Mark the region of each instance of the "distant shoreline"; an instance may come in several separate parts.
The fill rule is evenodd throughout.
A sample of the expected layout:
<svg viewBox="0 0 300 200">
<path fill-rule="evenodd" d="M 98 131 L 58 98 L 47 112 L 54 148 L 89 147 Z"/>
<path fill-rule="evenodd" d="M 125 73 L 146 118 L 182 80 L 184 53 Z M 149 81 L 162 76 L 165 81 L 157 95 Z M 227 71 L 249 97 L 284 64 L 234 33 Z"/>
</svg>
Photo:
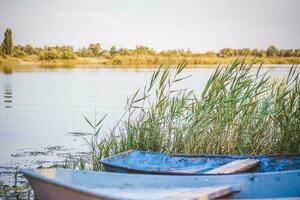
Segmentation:
<svg viewBox="0 0 300 200">
<path fill-rule="evenodd" d="M 61 60 L 41 61 L 34 57 L 16 58 L 10 57 L 4 58 L 0 58 L 0 69 L 4 72 L 29 70 L 42 69 L 53 69 L 76 68 L 105 68 L 128 69 L 152 69 L 156 68 L 161 65 L 168 66 L 172 67 L 182 60 L 186 60 L 188 64 L 188 68 L 199 68 L 204 67 L 213 68 L 219 65 L 225 65 L 232 63 L 237 57 L 222 58 L 216 57 L 209 57 L 197 58 L 196 61 L 191 58 L 165 57 L 170 60 L 166 62 L 157 63 L 153 62 L 148 57 L 148 64 L 144 64 L 143 62 L 136 62 L 136 60 L 131 60 L 131 62 L 117 63 L 112 63 L 112 59 L 108 59 L 101 57 L 78 57 L 75 59 L 65 60 Z M 247 60 L 249 62 L 254 59 L 258 60 L 258 65 L 262 64 L 266 67 L 277 67 L 273 65 L 282 65 L 280 66 L 295 64 L 300 64 L 300 58 L 298 57 L 280 58 L 282 57 L 268 58 L 262 58 L 248 57 Z M 131 58 L 127 57 L 123 59 L 130 60 Z M 135 59 L 141 59 L 143 58 L 135 57 Z M 151 59 L 158 59 L 153 57 Z"/>
</svg>

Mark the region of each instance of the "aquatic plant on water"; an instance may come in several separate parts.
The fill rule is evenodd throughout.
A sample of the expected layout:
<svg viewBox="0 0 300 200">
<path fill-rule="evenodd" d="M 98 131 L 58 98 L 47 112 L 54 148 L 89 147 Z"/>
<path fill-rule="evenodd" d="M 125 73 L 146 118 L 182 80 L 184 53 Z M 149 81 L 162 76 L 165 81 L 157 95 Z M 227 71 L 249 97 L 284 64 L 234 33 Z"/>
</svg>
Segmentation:
<svg viewBox="0 0 300 200">
<path fill-rule="evenodd" d="M 23 181 L 23 182 L 18 179 L 20 179 L 19 175 L 17 171 L 15 171 L 14 174 L 14 181 L 13 185 L 9 185 L 0 180 L 0 199 L 4 199 L 7 200 L 11 199 L 11 200 L 15 199 L 17 200 L 22 199 L 24 200 L 37 199 L 35 196 L 33 191 L 28 183 Z"/>
</svg>

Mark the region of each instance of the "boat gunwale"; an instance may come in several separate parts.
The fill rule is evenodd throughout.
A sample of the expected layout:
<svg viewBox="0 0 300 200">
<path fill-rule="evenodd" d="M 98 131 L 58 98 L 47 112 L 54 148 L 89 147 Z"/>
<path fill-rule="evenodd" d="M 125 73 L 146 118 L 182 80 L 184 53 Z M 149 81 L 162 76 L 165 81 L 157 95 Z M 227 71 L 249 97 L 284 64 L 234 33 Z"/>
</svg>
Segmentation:
<svg viewBox="0 0 300 200">
<path fill-rule="evenodd" d="M 19 171 L 17 172 L 22 173 L 25 177 L 27 176 L 31 178 L 35 179 L 42 182 L 50 184 L 56 186 L 62 187 L 66 189 L 78 192 L 83 193 L 87 195 L 92 196 L 99 198 L 99 196 L 110 199 L 114 199 L 114 197 L 103 194 L 98 193 L 77 185 L 70 183 L 64 184 L 63 181 L 58 180 L 53 178 L 50 178 L 46 176 L 41 175 L 38 173 L 33 170 L 35 169 L 24 169 L 22 168 L 17 170 Z M 77 171 L 75 170 L 67 169 L 63 169 L 63 170 L 72 171 Z M 45 169 L 49 170 L 46 168 L 45 168 Z M 110 172 L 105 172 L 108 173 Z"/>
<path fill-rule="evenodd" d="M 72 191 L 81 193 L 98 198 L 101 197 L 99 198 L 115 199 L 116 197 L 101 193 L 102 192 L 96 192 L 92 190 L 88 189 L 88 187 L 81 186 L 77 184 L 71 183 L 64 183 L 61 179 L 47 177 L 46 175 L 42 175 L 38 172 L 41 170 L 57 170 L 68 171 L 72 173 L 80 172 L 83 175 L 91 175 L 96 174 L 100 175 L 102 174 L 106 175 L 121 176 L 141 176 L 138 178 L 143 178 L 142 175 L 145 178 L 150 175 L 140 174 L 128 174 L 120 173 L 104 172 L 100 172 L 84 170 L 60 169 L 62 168 L 52 169 L 30 169 L 26 168 L 28 169 L 18 169 L 19 172 L 23 174 L 26 178 L 28 177 L 56 186 L 62 187 Z M 230 174 L 233 178 L 238 177 L 242 179 L 245 178 L 252 180 L 254 180 L 253 177 L 256 177 L 261 178 L 264 176 L 275 176 L 273 175 L 282 176 L 291 174 L 294 175 L 294 174 L 300 176 L 300 170 L 291 170 L 289 171 L 271 172 L 267 172 L 263 174 L 261 173 L 252 173 L 249 177 L 249 174 Z M 167 176 L 163 176 L 152 174 L 151 176 L 155 178 L 160 178 L 165 177 Z M 210 175 L 205 175 L 207 176 L 211 176 L 220 177 L 220 175 L 212 174 Z M 174 177 L 176 176 L 173 176 L 169 175 L 169 178 Z M 117 197 L 118 199 L 122 200 L 122 198 Z M 189 177 L 193 177 L 195 176 L 189 175 Z"/>
<path fill-rule="evenodd" d="M 111 164 L 112 163 L 107 161 L 113 157 L 119 156 L 118 157 L 129 155 L 134 152 L 138 152 L 150 154 L 163 154 L 168 155 L 172 157 L 178 157 L 195 158 L 199 157 L 210 158 L 208 157 L 215 158 L 219 157 L 224 158 L 249 158 L 253 159 L 258 158 L 266 158 L 271 157 L 269 158 L 286 157 L 295 157 L 299 156 L 300 158 L 300 153 L 277 154 L 263 155 L 236 155 L 230 154 L 232 155 L 212 154 L 174 154 L 161 152 L 143 151 L 134 150 L 130 150 L 122 153 L 118 154 L 117 155 L 108 157 L 99 161 L 100 164 L 104 165 L 104 167 L 118 168 L 130 172 L 145 174 L 149 174 L 170 175 L 185 175 L 190 176 L 188 175 L 197 176 L 201 176 L 206 175 L 204 176 L 216 175 L 220 176 L 221 175 L 228 175 L 241 174 L 240 172 L 233 173 L 227 174 L 199 174 L 184 172 L 161 171 L 158 171 L 152 170 L 131 168 L 129 167 L 119 165 Z M 256 173 L 269 173 L 267 172 L 245 172 L 242 174 Z M 293 171 L 291 170 L 285 170 L 288 171 Z"/>
</svg>

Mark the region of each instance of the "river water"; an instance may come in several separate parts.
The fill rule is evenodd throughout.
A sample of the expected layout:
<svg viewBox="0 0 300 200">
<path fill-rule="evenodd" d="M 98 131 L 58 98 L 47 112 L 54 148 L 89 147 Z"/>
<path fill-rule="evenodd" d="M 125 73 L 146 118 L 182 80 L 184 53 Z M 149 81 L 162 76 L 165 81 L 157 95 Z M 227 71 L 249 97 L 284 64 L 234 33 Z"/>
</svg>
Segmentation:
<svg viewBox="0 0 300 200">
<path fill-rule="evenodd" d="M 110 127 L 116 122 L 123 112 L 126 102 L 126 98 L 136 90 L 144 86 L 145 82 L 150 79 L 154 69 L 131 69 L 76 68 L 72 69 L 42 69 L 36 70 L 15 72 L 11 74 L 5 74 L 0 71 L 0 172 L 9 170 L 16 166 L 27 167 L 33 167 L 48 166 L 56 162 L 62 162 L 69 153 L 78 154 L 81 152 L 87 152 L 88 148 L 83 139 L 91 130 L 89 126 L 84 120 L 83 115 L 87 116 L 90 119 L 94 119 L 95 113 L 100 117 L 107 113 L 108 115 L 105 121 L 106 128 Z M 215 68 L 207 67 L 185 69 L 184 74 L 193 76 L 181 83 L 181 87 L 195 90 L 196 94 L 200 93 L 209 77 L 214 72 Z M 290 67 L 278 65 L 265 67 L 263 71 L 268 70 L 273 77 L 286 77 Z"/>
</svg>

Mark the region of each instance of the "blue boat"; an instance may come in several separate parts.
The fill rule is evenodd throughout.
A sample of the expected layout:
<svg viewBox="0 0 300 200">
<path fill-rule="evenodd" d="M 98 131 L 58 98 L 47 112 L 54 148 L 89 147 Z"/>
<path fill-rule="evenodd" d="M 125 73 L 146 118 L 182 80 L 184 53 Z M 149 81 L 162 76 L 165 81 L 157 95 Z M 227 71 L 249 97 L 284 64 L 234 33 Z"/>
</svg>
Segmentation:
<svg viewBox="0 0 300 200">
<path fill-rule="evenodd" d="M 28 169 L 20 169 L 19 171 L 25 176 L 34 190 L 38 199 L 45 200 L 112 200 L 116 199 L 123 200 L 174 200 L 209 199 L 219 198 L 226 199 L 239 199 L 290 198 L 299 199 L 300 193 L 300 170 L 293 170 L 277 172 L 253 173 L 245 173 L 229 175 L 205 175 L 201 176 L 187 175 L 186 176 L 133 174 L 103 172 L 85 171 L 62 169 L 38 169 L 34 170 Z"/>
<path fill-rule="evenodd" d="M 248 167 L 238 171 L 233 171 L 230 173 L 245 172 L 276 172 L 290 170 L 296 170 L 300 169 L 300 154 L 264 155 L 266 156 L 238 155 L 198 155 L 176 154 L 172 154 L 141 151 L 130 151 L 100 160 L 100 163 L 105 167 L 105 171 L 114 172 L 135 173 L 158 174 L 181 175 L 191 175 L 218 174 L 223 174 L 216 170 L 223 166 L 230 165 L 235 161 L 252 160 L 258 161 L 252 165 L 248 165 Z"/>
</svg>

